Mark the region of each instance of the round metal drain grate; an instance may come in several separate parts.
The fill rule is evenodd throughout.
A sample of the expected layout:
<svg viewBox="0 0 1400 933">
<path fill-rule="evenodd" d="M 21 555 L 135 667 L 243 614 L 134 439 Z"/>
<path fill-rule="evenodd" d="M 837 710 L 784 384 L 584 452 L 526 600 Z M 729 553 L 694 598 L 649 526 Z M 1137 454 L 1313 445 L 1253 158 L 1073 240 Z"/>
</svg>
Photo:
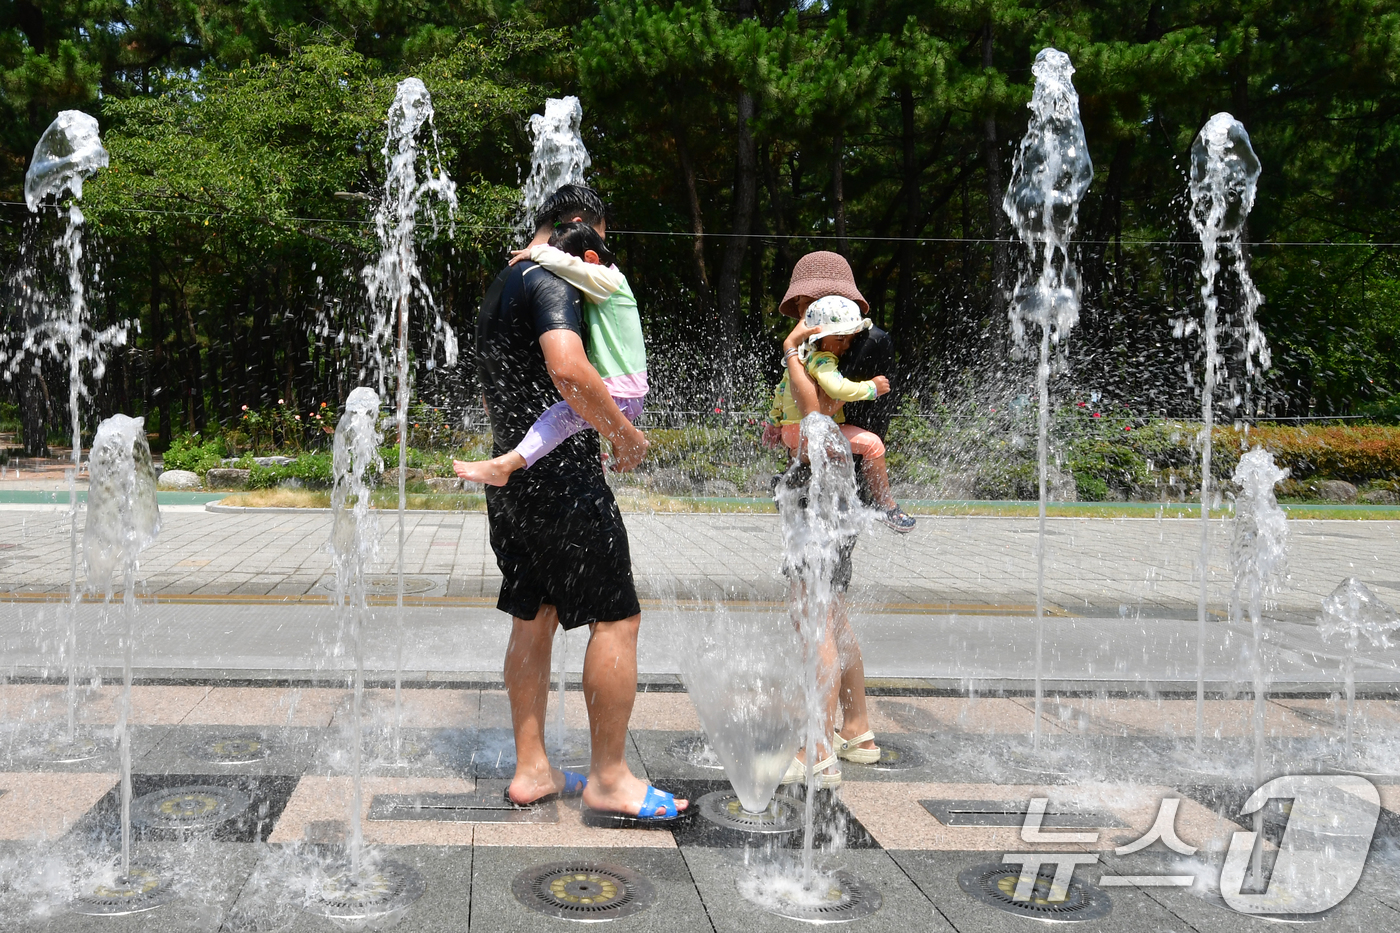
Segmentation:
<svg viewBox="0 0 1400 933">
<path fill-rule="evenodd" d="M 131 816 L 133 823 L 151 828 L 173 830 L 209 829 L 237 816 L 250 806 L 251 800 L 248 796 L 232 788 L 217 786 L 186 786 L 146 794 L 131 802 Z"/>
<path fill-rule="evenodd" d="M 786 884 L 775 890 L 769 882 L 754 875 L 741 876 L 737 883 L 738 891 L 745 899 L 770 913 L 784 918 L 818 924 L 850 922 L 873 915 L 878 911 L 882 903 L 881 895 L 873 885 L 844 870 L 839 870 L 820 877 L 819 883 L 826 885 L 826 890 L 815 892 L 810 896 L 799 901 L 791 898 Z"/>
<path fill-rule="evenodd" d="M 697 803 L 699 813 L 708 820 L 720 826 L 749 833 L 778 834 L 801 830 L 803 823 L 801 804 L 791 798 L 781 795 L 775 795 L 766 810 L 755 814 L 745 810 L 735 794 L 722 791 L 716 791 L 702 796 Z"/>
<path fill-rule="evenodd" d="M 344 865 L 326 874 L 320 883 L 312 887 L 301 906 L 306 911 L 336 921 L 373 921 L 378 926 L 399 916 L 425 892 L 425 886 L 421 876 L 413 869 L 396 861 L 385 861 L 373 866 L 367 866 L 353 879 L 349 865 Z"/>
<path fill-rule="evenodd" d="M 152 867 L 132 866 L 128 875 L 109 882 L 100 883 L 78 895 L 70 904 L 70 909 L 77 914 L 115 916 L 139 913 L 157 908 L 169 902 L 174 894 L 170 880 L 160 874 Z"/>
<path fill-rule="evenodd" d="M 90 736 L 77 736 L 71 742 L 64 738 L 56 738 L 47 741 L 32 751 L 30 757 L 48 763 L 72 763 L 91 760 L 104 754 L 111 747 Z"/>
<path fill-rule="evenodd" d="M 611 920 L 635 914 L 651 906 L 656 896 L 650 882 L 634 871 L 611 864 L 579 861 L 550 863 L 523 871 L 512 881 L 512 890 L 518 901 L 529 908 L 559 919 L 592 922 Z"/>
<path fill-rule="evenodd" d="M 681 739 L 671 744 L 668 749 L 668 754 L 674 759 L 698 768 L 710 770 L 722 770 L 723 766 L 718 757 L 703 736 Z"/>
<path fill-rule="evenodd" d="M 964 870 L 958 877 L 959 886 L 968 894 L 980 902 L 1019 916 L 1053 922 L 1078 922 L 1102 918 L 1110 912 L 1112 905 L 1107 893 L 1096 887 L 1073 879 L 1064 892 L 1051 891 L 1055 868 L 1051 865 L 1038 873 L 1029 898 L 1024 901 L 1014 900 L 1014 894 L 1021 872 L 1020 865 L 994 864 L 978 866 Z"/>
<path fill-rule="evenodd" d="M 898 771 L 917 767 L 924 763 L 923 756 L 910 746 L 900 742 L 893 742 L 881 737 L 877 742 L 881 750 L 881 758 L 875 763 L 870 765 L 858 766 L 880 771 Z"/>
<path fill-rule="evenodd" d="M 218 764 L 236 764 L 264 760 L 271 754 L 272 746 L 262 735 L 255 733 L 238 733 L 217 736 L 194 743 L 187 747 L 188 754 L 197 760 Z"/>
</svg>

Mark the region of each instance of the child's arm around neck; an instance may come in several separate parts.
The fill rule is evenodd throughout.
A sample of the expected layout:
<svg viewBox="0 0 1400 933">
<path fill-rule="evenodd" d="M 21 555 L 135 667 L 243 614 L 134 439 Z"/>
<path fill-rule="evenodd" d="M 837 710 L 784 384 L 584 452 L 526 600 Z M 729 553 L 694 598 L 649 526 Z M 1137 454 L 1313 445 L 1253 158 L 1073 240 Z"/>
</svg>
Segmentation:
<svg viewBox="0 0 1400 933">
<path fill-rule="evenodd" d="M 593 264 L 546 244 L 531 247 L 530 259 L 577 288 L 595 305 L 605 301 L 621 288 L 626 279 L 620 271 L 598 264 Z"/>
</svg>

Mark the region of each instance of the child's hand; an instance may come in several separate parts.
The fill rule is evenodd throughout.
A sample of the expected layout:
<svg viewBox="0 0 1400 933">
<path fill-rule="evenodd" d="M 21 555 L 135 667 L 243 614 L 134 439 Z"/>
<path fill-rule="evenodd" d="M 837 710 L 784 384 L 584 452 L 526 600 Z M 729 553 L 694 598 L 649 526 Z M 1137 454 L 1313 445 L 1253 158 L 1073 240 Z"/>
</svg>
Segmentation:
<svg viewBox="0 0 1400 933">
<path fill-rule="evenodd" d="M 881 375 L 876 375 L 872 380 L 875 385 L 878 398 L 890 392 L 890 384 L 888 378 Z"/>
<path fill-rule="evenodd" d="M 531 248 L 527 246 L 524 248 L 510 251 L 510 258 L 507 264 L 512 266 L 521 261 L 529 259 Z"/>
</svg>

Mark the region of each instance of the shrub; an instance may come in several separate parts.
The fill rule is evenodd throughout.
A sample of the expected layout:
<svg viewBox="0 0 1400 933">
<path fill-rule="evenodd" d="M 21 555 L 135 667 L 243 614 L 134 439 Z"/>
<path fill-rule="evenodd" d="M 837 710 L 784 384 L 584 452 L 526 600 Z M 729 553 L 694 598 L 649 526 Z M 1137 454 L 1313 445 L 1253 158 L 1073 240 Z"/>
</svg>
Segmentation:
<svg viewBox="0 0 1400 933">
<path fill-rule="evenodd" d="M 168 470 L 187 470 L 195 472 L 202 478 L 209 469 L 219 467 L 224 456 L 224 444 L 221 436 L 204 440 L 197 434 L 178 436 L 172 440 L 163 457 L 163 467 Z"/>
</svg>

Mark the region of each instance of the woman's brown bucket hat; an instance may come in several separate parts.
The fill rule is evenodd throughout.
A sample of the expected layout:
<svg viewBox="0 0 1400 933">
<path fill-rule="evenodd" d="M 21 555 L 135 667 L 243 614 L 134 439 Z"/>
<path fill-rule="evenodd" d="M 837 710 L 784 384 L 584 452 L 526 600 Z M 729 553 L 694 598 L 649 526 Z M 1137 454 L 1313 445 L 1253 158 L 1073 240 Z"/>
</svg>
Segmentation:
<svg viewBox="0 0 1400 933">
<path fill-rule="evenodd" d="M 816 299 L 833 295 L 845 297 L 857 303 L 863 315 L 868 315 L 869 307 L 856 285 L 852 271 L 846 259 L 837 253 L 828 251 L 818 251 L 809 253 L 798 260 L 793 270 L 789 287 L 779 307 L 780 313 L 791 318 L 798 318 L 797 299 L 801 297 Z"/>
</svg>

